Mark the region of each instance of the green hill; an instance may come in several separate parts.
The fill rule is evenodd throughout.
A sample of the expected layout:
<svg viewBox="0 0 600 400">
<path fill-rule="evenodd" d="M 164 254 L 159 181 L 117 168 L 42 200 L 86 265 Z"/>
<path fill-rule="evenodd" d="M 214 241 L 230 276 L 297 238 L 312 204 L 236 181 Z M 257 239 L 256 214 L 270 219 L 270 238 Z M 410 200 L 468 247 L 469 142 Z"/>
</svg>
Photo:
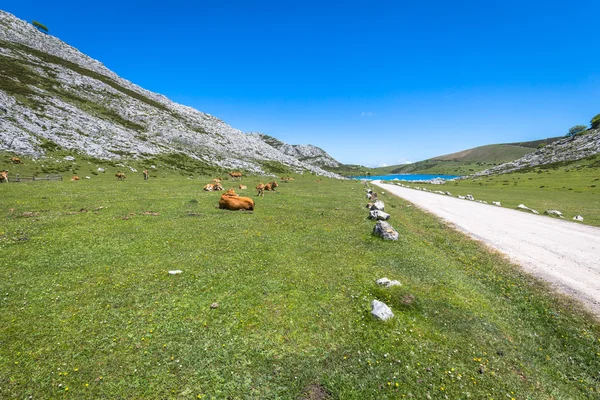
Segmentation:
<svg viewBox="0 0 600 400">
<path fill-rule="evenodd" d="M 546 145 L 554 142 L 560 139 L 560 137 L 554 137 L 535 141 L 514 143 L 485 145 L 445 155 L 434 157 L 433 158 L 409 164 L 398 165 L 375 168 L 369 171 L 373 175 L 412 173 L 422 173 L 441 174 L 462 175 L 469 174 L 487 169 L 497 165 L 516 160 L 533 151 L 542 145 Z"/>
</svg>

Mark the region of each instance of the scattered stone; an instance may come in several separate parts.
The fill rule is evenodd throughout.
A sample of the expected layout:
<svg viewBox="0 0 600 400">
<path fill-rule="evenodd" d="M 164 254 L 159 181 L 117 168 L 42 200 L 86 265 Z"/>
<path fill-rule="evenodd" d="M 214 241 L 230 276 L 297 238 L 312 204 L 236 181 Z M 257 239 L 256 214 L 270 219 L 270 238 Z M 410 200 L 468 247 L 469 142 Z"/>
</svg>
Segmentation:
<svg viewBox="0 0 600 400">
<path fill-rule="evenodd" d="M 65 155 L 64 160 L 69 161 L 75 161 L 75 158 L 72 156 L 66 156 Z"/>
<path fill-rule="evenodd" d="M 382 201 L 378 200 L 376 200 L 371 207 L 371 210 L 375 210 L 384 211 L 384 204 Z"/>
<path fill-rule="evenodd" d="M 573 220 L 578 221 L 582 221 L 585 219 L 580 215 L 575 215 L 577 216 L 573 217 Z"/>
<path fill-rule="evenodd" d="M 543 213 L 546 215 L 550 215 L 557 216 L 560 218 L 564 218 L 562 212 L 561 212 L 557 210 L 547 210 Z"/>
<path fill-rule="evenodd" d="M 215 302 L 211 304 L 210 307 L 212 309 L 217 309 L 219 306 L 220 305 L 216 302 Z"/>
<path fill-rule="evenodd" d="M 155 165 L 151 165 L 150 168 L 152 169 L 156 169 L 156 166 Z"/>
<path fill-rule="evenodd" d="M 470 194 L 468 194 L 464 197 L 468 200 L 469 200 L 473 201 L 474 199 L 474 197 Z"/>
<path fill-rule="evenodd" d="M 377 300 L 373 300 L 371 304 L 371 313 L 374 317 L 379 319 L 385 321 L 393 317 L 394 315 L 391 309 L 384 303 Z"/>
<path fill-rule="evenodd" d="M 397 286 L 401 286 L 401 284 L 399 281 L 395 280 L 389 280 L 389 279 L 384 277 L 377 280 L 376 283 L 381 286 L 388 287 Z"/>
<path fill-rule="evenodd" d="M 493 201 L 495 202 L 492 202 L 493 205 L 501 207 L 501 203 L 499 202 Z"/>
<path fill-rule="evenodd" d="M 105 172 L 105 169 L 100 167 L 96 170 L 99 172 L 103 172 L 101 173 Z"/>
<path fill-rule="evenodd" d="M 489 204 L 485 201 L 481 200 L 476 200 L 476 202 L 484 204 Z"/>
<path fill-rule="evenodd" d="M 446 190 L 445 195 L 450 196 L 452 196 L 452 193 L 448 191 L 447 192 Z"/>
<path fill-rule="evenodd" d="M 91 177 L 89 176 L 85 176 L 85 179 L 91 179 Z"/>
<path fill-rule="evenodd" d="M 458 195 L 457 197 L 460 199 L 466 199 L 466 197 L 464 196 Z"/>
<path fill-rule="evenodd" d="M 167 274 L 173 275 L 177 275 L 182 273 L 182 270 L 171 270 L 167 272 L 169 273 Z"/>
<path fill-rule="evenodd" d="M 384 221 L 378 221 L 375 226 L 373 230 L 373 234 L 382 238 L 385 240 L 392 240 L 396 241 L 399 237 L 398 232 L 388 223 Z"/>
<path fill-rule="evenodd" d="M 486 369 L 486 366 L 484 364 L 480 364 L 479 368 L 478 370 L 479 374 L 484 374 Z"/>
<path fill-rule="evenodd" d="M 379 210 L 371 210 L 368 218 L 370 219 L 379 220 L 389 220 L 390 218 L 390 214 L 384 212 Z"/>
<path fill-rule="evenodd" d="M 516 207 L 519 209 L 520 209 L 524 210 L 529 211 L 535 214 L 539 214 L 539 212 L 528 207 L 523 204 L 520 204 Z"/>
<path fill-rule="evenodd" d="M 369 200 L 373 199 L 372 198 L 372 194 L 370 193 L 366 193 L 366 198 Z"/>
<path fill-rule="evenodd" d="M 415 296 L 410 294 L 407 295 L 402 298 L 402 303 L 405 305 L 411 305 L 415 300 Z"/>
</svg>

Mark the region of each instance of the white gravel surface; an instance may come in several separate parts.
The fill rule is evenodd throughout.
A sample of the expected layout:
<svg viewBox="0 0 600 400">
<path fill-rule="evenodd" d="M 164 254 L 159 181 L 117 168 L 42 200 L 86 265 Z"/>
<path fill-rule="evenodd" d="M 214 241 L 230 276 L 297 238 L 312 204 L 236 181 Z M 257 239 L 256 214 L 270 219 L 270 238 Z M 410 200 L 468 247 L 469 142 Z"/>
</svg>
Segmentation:
<svg viewBox="0 0 600 400">
<path fill-rule="evenodd" d="M 600 228 L 593 227 L 541 215 L 535 215 L 524 212 L 421 191 L 373 181 L 372 183 L 413 203 L 417 206 L 442 218 L 470 236 L 483 242 L 506 255 L 514 262 L 520 265 L 527 271 L 549 282 L 560 291 L 581 300 L 593 313 L 600 317 Z"/>
</svg>

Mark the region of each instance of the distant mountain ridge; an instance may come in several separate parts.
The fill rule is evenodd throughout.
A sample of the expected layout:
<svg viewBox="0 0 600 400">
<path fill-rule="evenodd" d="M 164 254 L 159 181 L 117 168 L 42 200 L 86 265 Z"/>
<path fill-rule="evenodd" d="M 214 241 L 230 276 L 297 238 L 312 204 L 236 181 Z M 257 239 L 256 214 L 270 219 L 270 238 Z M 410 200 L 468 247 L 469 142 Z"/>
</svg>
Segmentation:
<svg viewBox="0 0 600 400">
<path fill-rule="evenodd" d="M 56 38 L 38 31 L 34 26 L 0 10 L 0 150 L 22 155 L 43 156 L 53 147 L 82 152 L 100 159 L 141 159 L 162 154 L 180 154 L 209 165 L 229 169 L 239 169 L 259 173 L 266 172 L 274 163 L 294 172 L 309 171 L 320 175 L 340 177 L 325 170 L 320 166 L 338 166 L 338 162 L 321 149 L 310 145 L 290 145 L 279 141 L 275 146 L 261 134 L 245 134 L 213 116 L 171 101 L 165 96 L 148 91 L 120 77 L 102 64 Z"/>
</svg>

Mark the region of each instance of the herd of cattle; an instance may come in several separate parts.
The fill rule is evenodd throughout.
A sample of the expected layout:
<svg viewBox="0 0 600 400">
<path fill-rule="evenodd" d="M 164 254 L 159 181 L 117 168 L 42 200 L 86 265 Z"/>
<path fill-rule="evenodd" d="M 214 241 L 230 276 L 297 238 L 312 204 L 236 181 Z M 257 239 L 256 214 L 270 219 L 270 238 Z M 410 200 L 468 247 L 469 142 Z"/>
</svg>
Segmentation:
<svg viewBox="0 0 600 400">
<path fill-rule="evenodd" d="M 219 201 L 219 208 L 231 210 L 254 210 L 255 205 L 253 200 L 248 197 L 241 197 L 231 188 L 225 193 L 224 193 Z M 264 191 L 275 191 L 279 185 L 276 181 L 265 183 L 261 183 L 256 186 L 257 196 L 264 196 Z M 214 178 L 211 183 L 206 184 L 202 189 L 206 191 L 220 191 L 225 190 L 221 182 L 223 178 Z M 230 172 L 228 173 L 233 179 L 238 178 L 240 181 L 242 177 L 242 172 Z M 240 183 L 237 188 L 240 190 L 246 190 L 248 187 Z M 292 181 L 295 179 L 287 177 L 288 178 L 282 178 L 282 181 Z"/>
<path fill-rule="evenodd" d="M 219 208 L 231 210 L 254 210 L 255 205 L 253 200 L 248 197 L 241 197 L 231 188 L 221 196 L 219 203 Z M 264 191 L 275 191 L 279 185 L 276 180 L 265 184 L 261 183 L 256 186 L 257 196 L 264 196 Z M 214 178 L 211 183 L 204 186 L 202 190 L 209 191 L 220 191 L 225 190 L 221 182 L 223 178 Z M 0 171 L 0 183 L 8 182 L 8 170 Z M 242 180 L 242 172 L 230 172 L 228 173 L 232 180 L 237 179 Z M 114 175 L 118 180 L 123 181 L 127 178 L 124 172 L 118 172 Z M 20 164 L 21 160 L 14 156 L 10 161 L 15 164 Z M 282 177 L 280 181 L 289 182 L 294 180 L 294 178 L 288 177 Z M 70 181 L 77 181 L 82 180 L 78 175 L 73 175 Z M 143 170 L 143 174 L 144 180 L 148 180 L 149 174 L 147 170 Z M 246 190 L 248 187 L 240 183 L 237 188 L 240 190 Z"/>
</svg>

